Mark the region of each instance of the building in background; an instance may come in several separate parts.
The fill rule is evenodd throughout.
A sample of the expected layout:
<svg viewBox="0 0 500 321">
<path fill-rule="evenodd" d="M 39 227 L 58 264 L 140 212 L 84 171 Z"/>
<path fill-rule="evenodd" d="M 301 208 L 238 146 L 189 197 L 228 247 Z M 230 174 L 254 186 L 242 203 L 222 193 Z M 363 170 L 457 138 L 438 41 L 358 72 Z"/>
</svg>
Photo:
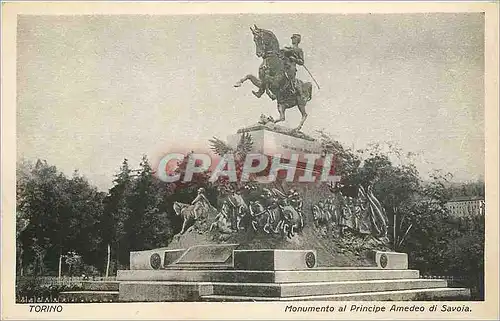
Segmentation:
<svg viewBox="0 0 500 321">
<path fill-rule="evenodd" d="M 450 210 L 452 215 L 458 217 L 470 215 L 485 215 L 485 202 L 484 197 L 476 197 L 467 196 L 463 197 L 457 197 L 452 199 L 444 205 Z"/>
</svg>

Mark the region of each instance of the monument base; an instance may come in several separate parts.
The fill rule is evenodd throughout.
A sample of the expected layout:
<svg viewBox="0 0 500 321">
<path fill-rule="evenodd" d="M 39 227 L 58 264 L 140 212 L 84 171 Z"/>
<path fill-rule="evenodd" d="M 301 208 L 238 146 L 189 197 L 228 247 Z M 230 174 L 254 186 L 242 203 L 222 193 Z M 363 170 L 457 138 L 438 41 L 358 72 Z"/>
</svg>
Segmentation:
<svg viewBox="0 0 500 321">
<path fill-rule="evenodd" d="M 254 219 L 255 225 L 243 224 L 243 229 L 235 227 L 228 232 L 212 229 L 215 218 L 214 213 L 203 215 L 184 233 L 176 238 L 165 248 L 134 252 L 130 256 L 130 270 L 118 270 L 117 275 L 118 284 L 112 284 L 111 288 L 119 291 L 101 291 L 99 295 L 106 299 L 131 302 L 192 301 L 234 301 L 361 300 L 461 300 L 470 298 L 470 290 L 463 288 L 449 288 L 445 280 L 419 279 L 419 271 L 408 269 L 408 256 L 404 253 L 391 252 L 384 237 L 375 237 L 356 229 L 357 225 L 325 218 L 324 211 L 312 211 L 316 205 L 330 199 L 332 192 L 330 186 L 323 184 L 294 182 L 280 182 L 283 196 L 292 190 L 300 197 L 301 224 L 289 217 L 287 221 L 299 229 L 297 233 L 283 233 L 269 221 Z M 244 132 L 251 135 L 253 143 L 253 152 L 272 157 L 278 154 L 285 162 L 298 153 L 299 176 L 306 167 L 307 159 L 306 154 L 317 154 L 321 168 L 321 145 L 315 140 L 307 136 L 276 130 L 265 126 L 243 130 L 229 138 L 229 145 L 235 148 Z M 62 292 L 62 297 L 79 298 L 90 294 L 78 292 Z M 249 200 L 262 198 L 262 190 L 255 195 L 251 188 L 244 193 Z M 234 200 L 244 196 L 233 194 Z M 293 201 L 298 199 L 291 196 L 285 196 Z M 266 223 L 273 227 L 266 230 Z M 265 196 L 264 201 L 269 200 L 270 196 Z M 294 213 L 289 207 L 287 213 Z M 265 210 L 257 215 L 264 215 Z"/>
<path fill-rule="evenodd" d="M 183 256 L 162 269 L 154 270 L 119 270 L 117 277 L 119 284 L 119 301 L 128 302 L 191 301 L 285 301 L 308 300 L 406 300 L 427 299 L 431 300 L 442 299 L 466 299 L 470 297 L 470 290 L 462 288 L 448 288 L 446 280 L 419 279 L 419 271 L 408 269 L 406 254 L 391 252 L 373 252 L 373 258 L 379 261 L 371 267 L 317 267 L 316 251 L 290 250 L 238 250 L 236 244 L 222 245 L 204 245 L 204 253 L 219 253 L 213 257 L 209 254 L 200 256 L 196 259 L 188 257 L 194 253 L 201 253 L 200 248 L 186 250 L 185 254 L 191 262 L 198 262 L 188 267 L 178 265 Z M 226 264 L 228 259 L 232 262 L 230 268 L 220 269 L 216 268 L 223 260 Z M 227 256 L 228 250 L 233 253 Z"/>
<path fill-rule="evenodd" d="M 253 145 L 252 152 L 267 155 L 281 154 L 287 156 L 288 156 L 294 153 L 307 154 L 321 154 L 321 145 L 318 141 L 311 139 L 307 139 L 286 134 L 273 131 L 263 128 L 253 130 L 245 131 L 245 133 L 249 133 L 252 138 Z M 235 147 L 241 138 L 242 133 L 239 133 L 228 136 L 228 145 Z"/>
<path fill-rule="evenodd" d="M 61 292 L 60 298 L 67 302 L 93 302 L 97 301 L 122 302 L 237 301 L 355 301 L 450 300 L 466 300 L 470 298 L 470 290 L 465 288 L 448 288 L 446 280 L 419 278 L 419 271 L 407 268 L 407 254 L 392 252 L 373 252 L 373 258 L 379 261 L 371 267 L 321 267 L 316 265 L 316 251 L 264 250 L 238 250 L 236 244 L 222 245 L 218 244 L 181 250 L 183 254 L 176 260 L 159 269 L 118 270 L 117 282 L 89 282 L 82 291 Z M 143 251 L 141 255 L 131 254 L 131 266 L 138 267 L 146 255 L 152 256 L 172 253 L 164 248 L 148 251 Z M 227 264 L 227 260 L 231 261 L 230 267 L 218 268 L 222 261 Z"/>
<path fill-rule="evenodd" d="M 279 156 L 280 161 L 283 165 L 284 169 L 289 169 L 295 171 L 293 181 L 298 182 L 300 177 L 313 177 L 312 182 L 318 181 L 322 173 L 324 160 L 320 143 L 312 138 L 303 134 L 299 135 L 281 131 L 271 130 L 266 126 L 260 125 L 243 130 L 239 130 L 237 134 L 228 136 L 228 145 L 235 149 L 240 140 L 242 133 L 247 133 L 251 136 L 253 144 L 251 153 L 265 155 L 268 160 L 268 166 L 257 175 L 260 176 L 268 176 L 274 158 Z M 278 174 L 278 178 L 285 178 L 287 173 L 281 170 Z M 315 160 L 309 160 L 308 157 L 315 157 Z M 290 162 L 296 157 L 297 162 Z M 312 167 L 307 162 L 313 162 Z"/>
</svg>

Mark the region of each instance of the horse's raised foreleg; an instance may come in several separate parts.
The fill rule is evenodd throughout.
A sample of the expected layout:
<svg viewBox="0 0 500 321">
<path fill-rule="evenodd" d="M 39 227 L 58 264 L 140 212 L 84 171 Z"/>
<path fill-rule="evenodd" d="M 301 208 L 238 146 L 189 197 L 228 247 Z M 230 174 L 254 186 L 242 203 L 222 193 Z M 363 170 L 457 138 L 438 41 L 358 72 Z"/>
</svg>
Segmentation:
<svg viewBox="0 0 500 321">
<path fill-rule="evenodd" d="M 262 81 L 258 78 L 253 75 L 249 74 L 248 74 L 237 82 L 235 83 L 234 87 L 241 87 L 241 86 L 245 81 L 249 80 L 257 87 L 261 88 L 262 86 Z M 262 90 L 264 90 L 263 88 Z"/>
</svg>

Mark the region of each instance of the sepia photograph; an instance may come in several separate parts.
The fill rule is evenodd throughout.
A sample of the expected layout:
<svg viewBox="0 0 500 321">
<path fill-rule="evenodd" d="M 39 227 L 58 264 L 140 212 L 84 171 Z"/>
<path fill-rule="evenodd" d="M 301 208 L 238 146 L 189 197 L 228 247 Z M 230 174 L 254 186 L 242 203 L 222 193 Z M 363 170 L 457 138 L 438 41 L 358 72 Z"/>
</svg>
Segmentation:
<svg viewBox="0 0 500 321">
<path fill-rule="evenodd" d="M 383 5 L 343 11 L 341 5 L 286 3 L 291 10 L 265 3 L 229 4 L 108 3 L 101 2 L 80 9 L 79 4 L 3 3 L 3 29 L 2 75 L 2 310 L 16 311 L 28 318 L 59 318 L 74 311 L 80 319 L 94 316 L 92 309 L 107 308 L 109 318 L 145 307 L 160 314 L 182 303 L 209 309 L 206 315 L 179 306 L 179 318 L 251 317 L 251 310 L 264 306 L 268 317 L 294 319 L 380 317 L 402 316 L 414 318 L 452 317 L 460 319 L 498 317 L 498 233 L 498 29 L 498 4 L 485 2 L 434 10 L 407 10 L 403 3 L 392 13 Z"/>
</svg>

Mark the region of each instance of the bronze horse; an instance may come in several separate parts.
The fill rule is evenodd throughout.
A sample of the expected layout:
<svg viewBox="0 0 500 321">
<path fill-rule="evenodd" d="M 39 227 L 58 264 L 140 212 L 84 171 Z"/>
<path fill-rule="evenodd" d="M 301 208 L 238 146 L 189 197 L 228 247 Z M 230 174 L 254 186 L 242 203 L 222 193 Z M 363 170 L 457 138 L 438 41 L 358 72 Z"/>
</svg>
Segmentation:
<svg viewBox="0 0 500 321">
<path fill-rule="evenodd" d="M 250 80 L 255 86 L 259 88 L 258 92 L 252 91 L 259 98 L 265 91 L 272 100 L 276 99 L 280 118 L 274 121 L 274 123 L 285 121 L 285 110 L 297 106 L 302 116 L 301 123 L 294 129 L 299 131 L 302 127 L 307 117 L 305 107 L 307 103 L 312 97 L 312 84 L 309 82 L 304 82 L 300 80 L 296 80 L 296 86 L 301 86 L 301 90 L 294 91 L 285 73 L 285 66 L 287 58 L 282 50 L 276 37 L 271 31 L 259 28 L 255 25 L 254 28 L 250 27 L 256 47 L 256 55 L 264 60 L 259 69 L 259 79 L 250 73 L 238 81 L 234 86 L 239 88 L 246 80 Z"/>
</svg>

